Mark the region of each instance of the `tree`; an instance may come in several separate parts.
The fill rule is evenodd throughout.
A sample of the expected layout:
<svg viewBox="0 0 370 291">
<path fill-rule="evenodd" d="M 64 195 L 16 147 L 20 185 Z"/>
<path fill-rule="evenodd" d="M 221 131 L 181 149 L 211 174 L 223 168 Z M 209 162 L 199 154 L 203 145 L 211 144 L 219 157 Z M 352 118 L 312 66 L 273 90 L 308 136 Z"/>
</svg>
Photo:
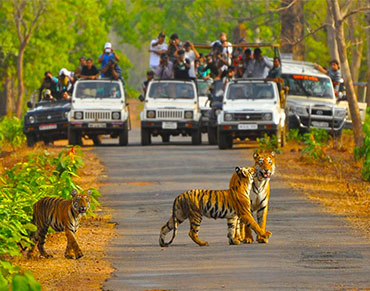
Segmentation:
<svg viewBox="0 0 370 291">
<path fill-rule="evenodd" d="M 362 146 L 363 140 L 363 134 L 359 108 L 357 101 L 357 96 L 353 84 L 352 74 L 351 73 L 347 55 L 345 39 L 344 34 L 344 23 L 345 17 L 344 17 L 339 5 L 338 0 L 327 0 L 328 7 L 332 10 L 335 27 L 335 31 L 339 54 L 341 66 L 341 70 L 344 76 L 347 96 L 348 101 L 351 115 L 355 142 L 356 146 Z"/>
<path fill-rule="evenodd" d="M 367 48 L 367 94 L 366 98 L 367 106 L 370 107 L 370 12 L 369 10 L 366 14 L 366 18 L 365 16 L 367 27 L 366 25 L 366 30 Z M 370 0 L 367 0 L 366 2 L 368 7 L 370 7 Z"/>
</svg>

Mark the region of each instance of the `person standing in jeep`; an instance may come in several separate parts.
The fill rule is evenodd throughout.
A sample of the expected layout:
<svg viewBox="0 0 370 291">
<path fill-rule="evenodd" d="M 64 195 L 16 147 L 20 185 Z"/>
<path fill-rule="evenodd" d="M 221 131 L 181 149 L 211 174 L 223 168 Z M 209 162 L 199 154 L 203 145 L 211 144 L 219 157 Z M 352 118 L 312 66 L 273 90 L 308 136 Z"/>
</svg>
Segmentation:
<svg viewBox="0 0 370 291">
<path fill-rule="evenodd" d="M 189 80 L 190 78 L 189 73 L 190 67 L 190 63 L 189 59 L 186 59 L 185 56 L 185 51 L 181 49 L 181 50 L 178 51 L 178 55 L 177 59 L 174 64 L 174 75 L 175 79 L 180 80 Z"/>
<path fill-rule="evenodd" d="M 104 77 L 109 78 L 115 80 L 122 79 L 121 71 L 122 73 L 122 71 L 119 65 L 116 63 L 115 58 L 114 56 L 111 56 L 108 61 L 107 65 L 101 70 L 102 75 L 102 77 L 104 73 Z"/>
</svg>

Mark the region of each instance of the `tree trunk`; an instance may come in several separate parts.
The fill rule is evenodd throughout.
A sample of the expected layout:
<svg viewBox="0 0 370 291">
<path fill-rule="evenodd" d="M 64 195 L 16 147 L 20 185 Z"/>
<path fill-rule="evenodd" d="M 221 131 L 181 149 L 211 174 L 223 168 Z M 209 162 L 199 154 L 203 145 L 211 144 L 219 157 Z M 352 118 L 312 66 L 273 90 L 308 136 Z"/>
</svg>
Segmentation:
<svg viewBox="0 0 370 291">
<path fill-rule="evenodd" d="M 16 117 L 21 118 L 23 106 L 24 92 L 23 73 L 23 61 L 24 57 L 25 45 L 21 44 L 20 47 L 17 59 L 17 72 L 18 84 L 17 89 L 18 93 L 16 105 Z"/>
<path fill-rule="evenodd" d="M 349 27 L 353 28 L 348 30 L 349 34 L 348 33 L 350 44 L 351 42 L 351 54 L 352 58 L 351 67 L 351 71 L 353 82 L 358 82 L 359 77 L 359 73 L 362 59 L 363 45 L 363 43 L 360 38 L 356 36 L 354 27 L 355 28 L 359 25 L 358 20 L 356 17 L 358 17 L 358 15 L 354 15 L 350 17 L 349 16 L 348 23 Z"/>
<path fill-rule="evenodd" d="M 326 31 L 327 41 L 327 45 L 329 49 L 331 58 L 331 60 L 337 60 L 339 63 L 339 56 L 338 52 L 337 43 L 335 36 L 335 30 L 333 16 L 330 8 L 329 6 L 327 10 L 326 21 L 329 25 L 327 25 L 325 29 Z"/>
<path fill-rule="evenodd" d="M 288 8 L 283 10 L 281 14 L 281 53 L 289 53 L 293 55 L 293 59 L 298 60 L 304 60 L 305 47 L 303 39 L 304 39 L 304 21 L 303 0 L 297 0 L 297 2 Z M 282 0 L 282 7 L 286 7 L 290 5 L 294 0 Z"/>
<path fill-rule="evenodd" d="M 367 26 L 366 25 L 366 30 L 367 48 L 367 90 L 367 94 L 366 98 L 367 106 L 370 107 L 370 11 L 368 11 L 365 18 Z M 370 0 L 365 1 L 370 8 Z"/>
<path fill-rule="evenodd" d="M 239 44 L 242 38 L 243 39 L 246 41 L 247 41 L 247 35 L 246 26 L 243 24 L 238 23 L 234 28 L 232 32 L 232 43 L 235 44 Z"/>
<path fill-rule="evenodd" d="M 328 6 L 332 8 L 335 25 L 335 31 L 337 42 L 341 66 L 341 70 L 344 77 L 346 89 L 347 98 L 349 105 L 352 120 L 352 124 L 354 135 L 355 142 L 356 146 L 362 146 L 364 137 L 363 134 L 359 108 L 357 101 L 357 98 L 354 87 L 351 73 L 347 56 L 345 40 L 344 35 L 343 21 L 338 0 L 327 0 Z"/>
</svg>

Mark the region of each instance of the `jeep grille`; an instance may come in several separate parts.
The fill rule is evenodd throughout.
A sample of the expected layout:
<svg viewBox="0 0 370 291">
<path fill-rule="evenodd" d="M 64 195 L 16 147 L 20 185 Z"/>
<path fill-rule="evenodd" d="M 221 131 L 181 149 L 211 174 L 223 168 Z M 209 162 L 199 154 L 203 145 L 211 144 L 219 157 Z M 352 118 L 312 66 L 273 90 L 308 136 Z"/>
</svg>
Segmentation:
<svg viewBox="0 0 370 291">
<path fill-rule="evenodd" d="M 85 112 L 85 114 L 84 118 L 90 120 L 110 120 L 111 118 L 111 112 Z"/>
<path fill-rule="evenodd" d="M 182 119 L 183 117 L 183 111 L 175 110 L 158 110 L 157 113 L 157 118 L 162 119 Z"/>
<path fill-rule="evenodd" d="M 61 119 L 65 119 L 64 116 L 64 112 L 47 112 L 49 113 L 45 113 L 38 115 L 36 115 L 36 118 L 37 122 L 41 123 L 50 122 L 60 121 Z"/>
<path fill-rule="evenodd" d="M 239 121 L 258 121 L 262 120 L 263 113 L 234 113 L 234 120 Z"/>
</svg>

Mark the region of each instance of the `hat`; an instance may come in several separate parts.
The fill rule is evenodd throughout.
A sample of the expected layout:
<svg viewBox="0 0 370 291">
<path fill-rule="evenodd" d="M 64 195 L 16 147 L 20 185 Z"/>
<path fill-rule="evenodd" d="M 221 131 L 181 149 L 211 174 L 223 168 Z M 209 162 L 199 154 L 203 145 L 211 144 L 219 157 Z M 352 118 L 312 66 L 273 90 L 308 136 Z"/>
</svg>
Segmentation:
<svg viewBox="0 0 370 291">
<path fill-rule="evenodd" d="M 44 93 L 45 96 L 50 95 L 51 95 L 51 90 L 50 89 L 46 89 Z"/>
<path fill-rule="evenodd" d="M 62 68 L 59 73 L 59 75 L 64 75 L 69 76 L 69 72 L 66 68 Z"/>
<path fill-rule="evenodd" d="M 112 48 L 112 46 L 110 42 L 106 42 L 104 46 L 104 49 L 108 48 Z"/>
</svg>

